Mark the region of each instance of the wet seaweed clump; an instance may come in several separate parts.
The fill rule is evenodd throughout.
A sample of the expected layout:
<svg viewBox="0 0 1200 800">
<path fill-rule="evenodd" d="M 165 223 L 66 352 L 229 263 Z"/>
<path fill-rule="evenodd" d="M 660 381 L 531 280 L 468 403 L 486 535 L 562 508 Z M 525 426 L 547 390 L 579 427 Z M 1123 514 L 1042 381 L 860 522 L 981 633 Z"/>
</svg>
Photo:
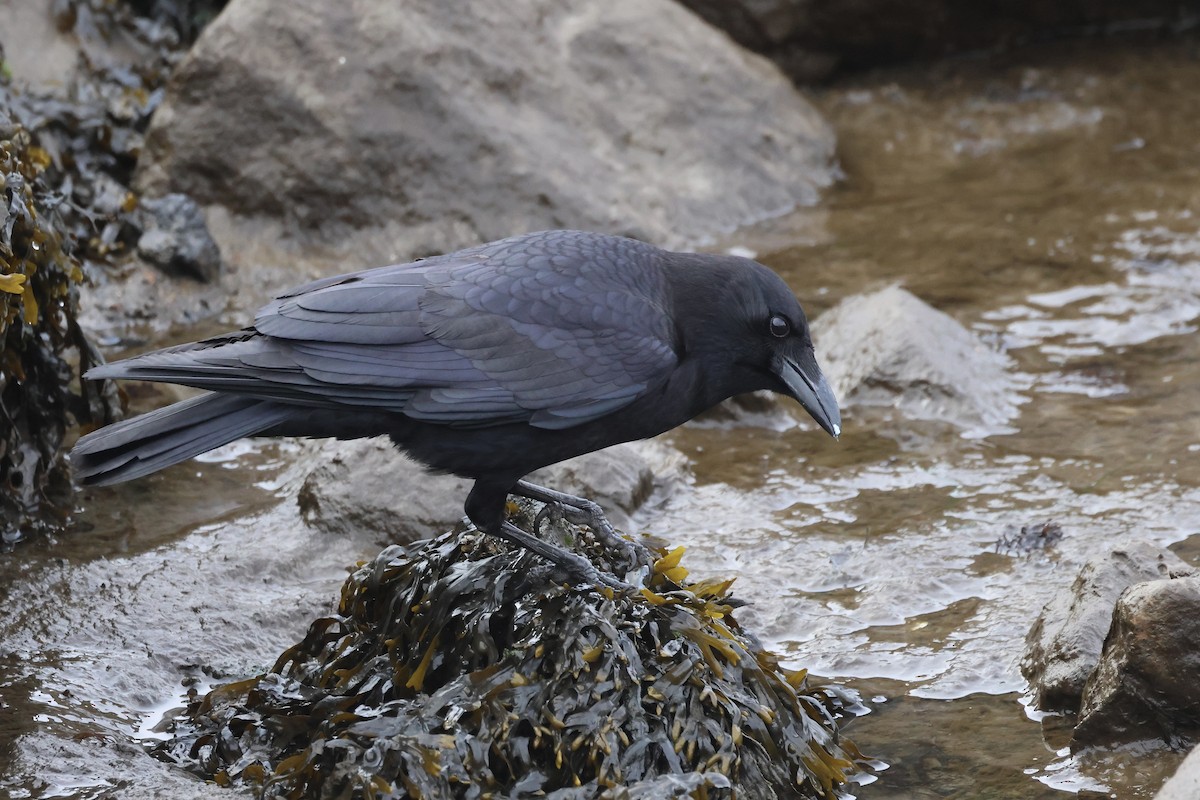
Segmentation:
<svg viewBox="0 0 1200 800">
<path fill-rule="evenodd" d="M 70 239 L 56 210 L 61 201 L 42 181 L 51 157 L 8 113 L 8 89 L 0 85 L 0 377 L 0 547 L 7 547 L 36 531 L 63 526 L 73 494 L 63 448 L 65 432 L 75 423 L 98 424 L 111 420 L 114 398 L 79 380 L 79 374 L 99 358 L 76 322 L 81 266 L 69 251 Z"/>
<path fill-rule="evenodd" d="M 90 280 L 96 280 L 130 253 L 144 226 L 137 194 L 131 188 L 150 118 L 162 101 L 163 87 L 201 29 L 224 6 L 224 0 L 53 0 L 51 6 L 58 29 L 71 34 L 78 47 L 78 62 L 67 85 L 54 90 L 8 89 L 2 103 L 10 115 L 37 139 L 48 164 L 42 179 L 58 196 L 58 215 Z"/>
<path fill-rule="evenodd" d="M 639 594 L 567 587 L 533 556 L 470 530 L 406 547 L 391 546 L 349 576 L 336 615 L 314 621 L 303 641 L 283 653 L 270 673 L 215 689 L 192 704 L 161 754 L 224 784 L 249 783 L 264 797 L 413 798 L 545 797 L 558 798 L 836 798 L 865 762 L 853 744 L 838 734 L 837 719 L 858 704 L 852 692 L 810 685 L 805 673 L 787 670 L 734 620 L 728 581 L 686 582 L 678 551 L 662 555 Z"/>
</svg>

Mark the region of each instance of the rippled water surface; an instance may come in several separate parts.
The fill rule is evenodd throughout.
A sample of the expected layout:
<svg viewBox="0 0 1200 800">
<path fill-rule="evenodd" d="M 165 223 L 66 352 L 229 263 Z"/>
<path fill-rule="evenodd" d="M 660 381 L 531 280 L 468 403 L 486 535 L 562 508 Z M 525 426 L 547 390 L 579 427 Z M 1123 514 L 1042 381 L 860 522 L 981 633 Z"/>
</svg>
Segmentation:
<svg viewBox="0 0 1200 800">
<path fill-rule="evenodd" d="M 687 546 L 693 572 L 737 574 L 740 594 L 754 603 L 742 617 L 797 665 L 857 688 L 874 710 L 849 728 L 862 748 L 892 764 L 879 780 L 856 790 L 861 798 L 1051 798 L 1082 790 L 1126 798 L 1150 797 L 1180 756 L 1144 746 L 1072 759 L 1063 752 L 1070 722 L 1054 716 L 1036 722 L 1020 702 L 1025 686 L 1016 668 L 1026 632 L 1044 602 L 1069 586 L 1083 562 L 1131 540 L 1170 545 L 1194 562 L 1200 557 L 1200 417 L 1195 410 L 1200 379 L 1200 101 L 1200 66 L 1189 45 L 1148 48 L 1102 45 L 1023 54 L 1011 63 L 965 61 L 865 77 L 822 92 L 817 102 L 839 130 L 846 181 L 820 207 L 739 235 L 726 244 L 751 249 L 790 278 L 813 316 L 847 296 L 898 282 L 1010 356 L 1025 398 L 1011 432 L 968 438 L 947 424 L 911 421 L 886 410 L 847 409 L 842 442 L 833 442 L 799 417 L 791 429 L 693 425 L 669 437 L 693 460 L 694 483 L 640 517 L 644 526 Z M 294 514 L 270 512 L 288 448 L 229 452 L 114 491 L 83 514 L 82 529 L 53 543 L 37 542 L 0 562 L 0 592 L 9 615 L 0 632 L 0 792 L 16 797 L 94 797 L 132 785 L 182 797 L 164 766 L 114 755 L 180 694 L 179 669 L 205 683 L 262 669 L 332 601 L 346 566 L 379 546 L 304 533 Z M 996 543 L 1022 526 L 1054 520 L 1065 532 L 1057 546 L 1030 554 L 1008 553 Z M 191 577 L 183 582 L 166 561 L 186 560 Z"/>
<path fill-rule="evenodd" d="M 1069 586 L 1083 562 L 1132 540 L 1172 545 L 1193 556 L 1188 537 L 1200 531 L 1200 337 L 1200 136 L 1200 66 L 1190 46 L 1149 49 L 1098 46 L 1032 54 L 1010 65 L 967 61 L 861 79 L 822 93 L 818 103 L 839 131 L 846 181 L 820 209 L 772 225 L 759 256 L 785 274 L 816 312 L 851 294 L 897 282 L 1011 355 L 1027 396 L 1012 433 L 969 439 L 953 428 L 874 411 L 849 410 L 841 444 L 812 432 L 687 429 L 672 437 L 696 462 L 696 492 L 669 505 L 666 517 L 706 570 L 735 573 L 765 635 L 797 663 L 860 688 L 877 709 L 850 728 L 861 745 L 893 766 L 858 794 L 864 798 L 1061 796 L 1060 790 L 1110 791 L 1116 797 L 1151 797 L 1180 756 L 1144 747 L 1071 759 L 1063 753 L 1070 727 L 1061 719 L 1032 722 L 1019 701 L 1025 685 L 1017 669 L 1025 635 L 1044 602 Z M 1065 537 L 1048 551 L 1022 555 L 995 546 L 1023 526 L 1053 520 Z M 785 247 L 790 227 L 801 243 Z"/>
</svg>

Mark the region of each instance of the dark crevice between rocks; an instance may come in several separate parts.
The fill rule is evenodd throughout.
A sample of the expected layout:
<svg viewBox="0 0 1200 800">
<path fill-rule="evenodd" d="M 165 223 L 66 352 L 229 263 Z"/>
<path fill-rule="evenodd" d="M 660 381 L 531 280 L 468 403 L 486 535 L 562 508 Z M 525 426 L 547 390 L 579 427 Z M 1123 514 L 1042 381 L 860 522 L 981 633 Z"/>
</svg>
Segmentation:
<svg viewBox="0 0 1200 800">
<path fill-rule="evenodd" d="M 967 3 L 938 0 L 770 0 L 763 2 L 718 0 L 679 0 L 684 5 L 742 45 L 773 60 L 798 85 L 821 82 L 888 65 L 956 57 L 976 58 L 1017 53 L 1023 48 L 1050 43 L 1064 43 L 1088 40 L 1156 41 L 1192 33 L 1200 26 L 1200 3 L 1195 0 L 1143 0 L 1134 3 L 1105 0 L 1059 3 L 1019 2 L 1002 3 L 990 2 Z"/>
<path fill-rule="evenodd" d="M 391 546 L 357 569 L 344 584 L 338 613 L 314 621 L 303 641 L 284 652 L 269 673 L 217 688 L 191 704 L 158 754 L 222 784 L 246 783 L 265 797 L 530 797 L 578 798 L 593 797 L 843 797 L 848 779 L 869 764 L 838 730 L 838 719 L 863 710 L 852 691 L 811 682 L 804 672 L 787 670 L 736 622 L 728 581 L 687 582 L 677 552 L 661 554 L 646 587 L 632 596 L 557 583 L 537 558 L 470 529 L 406 547 Z M 605 565 L 589 536 L 571 528 L 577 545 Z M 532 507 L 525 505 L 519 523 L 530 525 Z"/>
</svg>

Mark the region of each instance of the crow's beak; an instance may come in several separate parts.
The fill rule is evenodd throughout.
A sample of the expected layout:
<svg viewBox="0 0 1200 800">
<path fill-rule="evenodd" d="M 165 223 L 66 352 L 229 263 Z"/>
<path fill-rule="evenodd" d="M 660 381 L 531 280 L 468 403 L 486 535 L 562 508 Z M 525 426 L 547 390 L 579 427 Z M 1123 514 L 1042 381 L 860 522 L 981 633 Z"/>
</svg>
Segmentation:
<svg viewBox="0 0 1200 800">
<path fill-rule="evenodd" d="M 817 364 L 814 353 L 809 349 L 797 359 L 787 356 L 780 357 L 777 373 L 786 386 L 790 395 L 799 402 L 802 406 L 822 428 L 835 438 L 839 438 L 841 431 L 841 421 L 839 408 L 832 390 Z"/>
</svg>

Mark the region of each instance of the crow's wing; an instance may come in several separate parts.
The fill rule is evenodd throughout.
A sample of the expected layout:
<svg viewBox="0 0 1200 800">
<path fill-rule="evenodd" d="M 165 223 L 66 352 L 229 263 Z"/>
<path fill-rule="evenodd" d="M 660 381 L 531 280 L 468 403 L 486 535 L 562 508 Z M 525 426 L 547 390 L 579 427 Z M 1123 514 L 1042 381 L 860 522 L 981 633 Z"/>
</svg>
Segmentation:
<svg viewBox="0 0 1200 800">
<path fill-rule="evenodd" d="M 428 336 L 462 355 L 490 378 L 496 390 L 510 394 L 515 407 L 525 411 L 532 426 L 563 429 L 612 413 L 667 378 L 677 361 L 659 249 L 620 237 L 561 231 L 506 240 L 485 248 L 477 261 L 447 262 L 434 267 L 436 276 L 419 302 L 421 326 Z M 407 413 L 414 417 L 456 422 L 470 419 L 476 403 L 487 401 L 488 392 L 451 387 L 414 396 Z"/>
<path fill-rule="evenodd" d="M 568 428 L 613 412 L 665 378 L 676 362 L 657 248 L 628 240 L 572 231 L 523 236 L 420 262 L 319 280 L 282 296 L 259 311 L 254 329 L 97 368 L 91 376 L 160 380 L 311 405 L 368 407 L 400 412 L 417 419 L 471 427 L 521 420 L 543 428 Z"/>
</svg>

